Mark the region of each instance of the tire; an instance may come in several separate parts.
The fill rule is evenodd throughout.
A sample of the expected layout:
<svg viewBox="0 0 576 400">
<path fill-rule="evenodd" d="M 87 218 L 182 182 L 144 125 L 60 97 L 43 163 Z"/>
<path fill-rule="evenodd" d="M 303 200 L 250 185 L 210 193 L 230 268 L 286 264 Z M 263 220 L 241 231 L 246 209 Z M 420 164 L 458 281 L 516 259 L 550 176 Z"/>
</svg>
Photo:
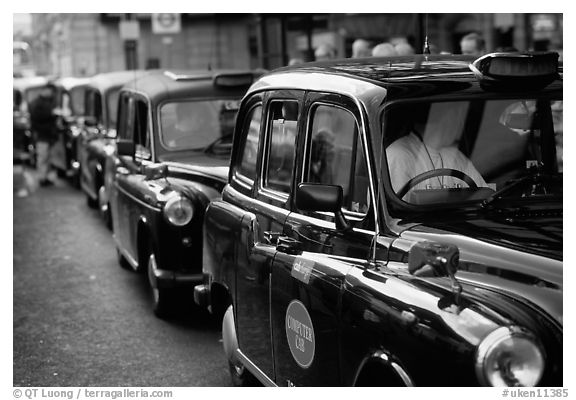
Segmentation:
<svg viewBox="0 0 576 400">
<path fill-rule="evenodd" d="M 97 193 L 98 210 L 104 221 L 108 229 L 112 230 L 112 222 L 111 218 L 110 205 L 105 194 L 105 186 L 100 186 Z"/>
<path fill-rule="evenodd" d="M 92 209 L 96 209 L 98 206 L 98 202 L 97 198 L 96 200 L 90 197 L 90 195 L 86 194 L 86 200 L 88 207 Z"/>
<path fill-rule="evenodd" d="M 166 289 L 158 288 L 154 275 L 153 270 L 157 268 L 156 255 L 155 257 L 154 251 L 150 251 L 147 264 L 147 271 L 148 281 L 152 296 L 152 308 L 155 316 L 161 319 L 165 319 L 173 315 L 176 304 L 175 300 L 175 296 L 173 292 Z"/>
<path fill-rule="evenodd" d="M 127 270 L 133 271 L 133 269 L 127 260 L 118 249 L 116 249 L 117 257 L 118 262 L 121 268 Z"/>
</svg>

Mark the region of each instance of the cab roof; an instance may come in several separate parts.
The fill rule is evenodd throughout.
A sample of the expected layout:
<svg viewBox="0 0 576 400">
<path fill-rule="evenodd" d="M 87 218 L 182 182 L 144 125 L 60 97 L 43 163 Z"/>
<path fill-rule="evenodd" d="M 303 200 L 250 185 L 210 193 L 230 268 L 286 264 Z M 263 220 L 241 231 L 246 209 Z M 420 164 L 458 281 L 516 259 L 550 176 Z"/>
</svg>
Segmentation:
<svg viewBox="0 0 576 400">
<path fill-rule="evenodd" d="M 251 88 L 250 92 L 272 88 L 280 88 L 340 92 L 359 97 L 370 97 L 375 91 L 383 95 L 386 90 L 394 92 L 394 97 L 419 97 L 424 95 L 446 91 L 457 92 L 464 90 L 482 92 L 479 83 L 470 66 L 476 59 L 472 56 L 458 55 L 415 55 L 411 56 L 385 57 L 373 57 L 354 59 L 343 59 L 309 63 L 280 68 L 269 73 L 262 78 Z M 558 81 L 550 86 L 558 86 Z"/>
<path fill-rule="evenodd" d="M 55 80 L 54 83 L 57 86 L 61 87 L 65 90 L 70 90 L 75 87 L 84 86 L 88 85 L 90 82 L 90 78 L 86 77 L 63 77 Z"/>
<path fill-rule="evenodd" d="M 159 70 L 131 81 L 124 85 L 122 91 L 132 91 L 141 93 L 154 102 L 159 102 L 168 98 L 182 98 L 210 96 L 216 94 L 221 95 L 225 94 L 238 95 L 243 95 L 250 84 L 258 78 L 264 72 L 256 70 L 219 69 L 221 70 Z M 251 77 L 249 83 L 241 86 L 219 87 L 214 84 L 215 78 L 224 75 Z"/>
<path fill-rule="evenodd" d="M 50 78 L 43 76 L 35 76 L 33 77 L 14 78 L 13 83 L 13 88 L 16 90 L 24 91 L 30 88 L 40 87 L 48 84 Z"/>
<path fill-rule="evenodd" d="M 129 70 L 127 71 L 117 71 L 98 74 L 90 78 L 89 86 L 98 90 L 101 92 L 105 92 L 112 88 L 120 87 L 130 81 L 151 73 L 155 70 Z"/>
</svg>

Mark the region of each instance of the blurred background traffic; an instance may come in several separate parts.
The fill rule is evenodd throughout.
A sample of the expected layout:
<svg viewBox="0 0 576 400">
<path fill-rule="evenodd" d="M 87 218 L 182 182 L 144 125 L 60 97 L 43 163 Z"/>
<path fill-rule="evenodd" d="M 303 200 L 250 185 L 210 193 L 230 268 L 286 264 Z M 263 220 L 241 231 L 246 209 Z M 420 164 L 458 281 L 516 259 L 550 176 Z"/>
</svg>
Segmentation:
<svg viewBox="0 0 576 400">
<path fill-rule="evenodd" d="M 398 51 L 422 53 L 427 37 L 429 52 L 434 53 L 461 53 L 466 51 L 461 45 L 461 39 L 471 32 L 483 38 L 485 52 L 517 50 L 554 50 L 562 55 L 563 41 L 563 15 L 538 13 L 438 14 L 221 14 L 79 13 L 55 14 L 13 14 L 14 77 L 37 75 L 88 77 L 99 73 L 127 69 L 152 69 L 259 68 L 272 69 L 293 63 L 312 61 L 326 57 L 339 58 L 353 56 L 353 43 L 358 39 L 366 40 L 371 49 L 383 43 L 389 43 Z"/>
</svg>

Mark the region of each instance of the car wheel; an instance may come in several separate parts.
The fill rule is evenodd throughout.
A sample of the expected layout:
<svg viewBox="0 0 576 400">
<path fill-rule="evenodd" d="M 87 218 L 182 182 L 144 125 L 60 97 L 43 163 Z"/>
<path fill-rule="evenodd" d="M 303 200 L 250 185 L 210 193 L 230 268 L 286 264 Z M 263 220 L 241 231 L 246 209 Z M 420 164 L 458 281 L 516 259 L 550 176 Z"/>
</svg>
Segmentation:
<svg viewBox="0 0 576 400">
<path fill-rule="evenodd" d="M 86 201 L 89 208 L 96 209 L 98 206 L 98 200 L 96 199 L 91 198 L 90 195 L 86 194 Z"/>
<path fill-rule="evenodd" d="M 174 297 L 174 293 L 166 289 L 159 288 L 154 273 L 157 268 L 157 264 L 156 257 L 153 251 L 149 254 L 147 270 L 148 280 L 152 296 L 152 305 L 154 314 L 159 318 L 164 319 L 170 316 L 174 309 L 175 304 Z"/>
<path fill-rule="evenodd" d="M 118 262 L 121 268 L 128 270 L 133 270 L 133 269 L 126 258 L 124 257 L 120 251 L 121 250 L 116 249 L 117 257 Z"/>
<path fill-rule="evenodd" d="M 101 186 L 98 191 L 98 209 L 100 213 L 108 228 L 112 230 L 112 223 L 110 209 L 110 205 L 107 199 L 106 191 L 104 186 Z"/>
</svg>

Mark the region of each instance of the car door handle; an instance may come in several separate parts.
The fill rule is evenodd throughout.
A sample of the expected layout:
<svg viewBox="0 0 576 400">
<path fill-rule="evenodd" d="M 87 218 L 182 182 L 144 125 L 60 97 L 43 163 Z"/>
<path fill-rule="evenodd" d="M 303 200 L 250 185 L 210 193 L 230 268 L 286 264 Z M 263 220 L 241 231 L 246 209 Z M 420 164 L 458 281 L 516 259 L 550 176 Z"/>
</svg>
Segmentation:
<svg viewBox="0 0 576 400">
<path fill-rule="evenodd" d="M 293 255 L 297 255 L 302 253 L 301 247 L 302 243 L 298 240 L 294 239 L 290 237 L 282 236 L 278 236 L 277 241 L 276 250 L 280 252 Z"/>
</svg>

